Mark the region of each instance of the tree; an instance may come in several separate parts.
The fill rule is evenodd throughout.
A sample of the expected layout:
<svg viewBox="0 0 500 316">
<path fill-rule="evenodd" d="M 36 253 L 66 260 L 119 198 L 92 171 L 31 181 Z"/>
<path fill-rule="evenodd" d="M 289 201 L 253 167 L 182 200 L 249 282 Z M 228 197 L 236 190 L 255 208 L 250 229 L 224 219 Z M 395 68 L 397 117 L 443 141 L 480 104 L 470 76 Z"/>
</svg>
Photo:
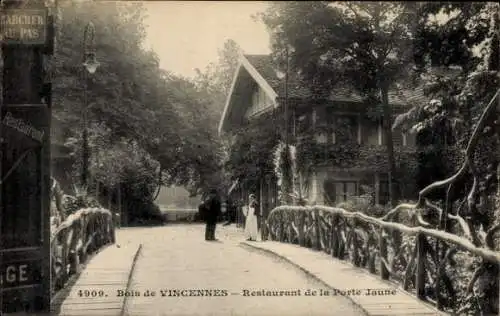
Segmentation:
<svg viewBox="0 0 500 316">
<path fill-rule="evenodd" d="M 279 138 L 278 130 L 275 122 L 262 121 L 241 130 L 236 134 L 234 142 L 229 150 L 229 157 L 226 162 L 225 167 L 229 174 L 232 180 L 241 180 L 243 185 L 250 187 L 255 186 L 259 181 L 265 171 L 274 169 L 274 150 L 278 144 Z"/>
<path fill-rule="evenodd" d="M 220 118 L 226 101 L 229 94 L 233 77 L 239 62 L 239 56 L 242 50 L 234 40 L 230 39 L 224 43 L 223 49 L 219 50 L 218 55 L 218 61 L 207 66 L 203 72 L 198 69 L 196 69 L 197 74 L 195 78 L 195 82 L 198 88 L 202 91 L 205 91 L 210 96 L 212 104 L 214 110 L 216 110 L 217 118 Z"/>
<path fill-rule="evenodd" d="M 197 69 L 197 74 L 194 80 L 195 86 L 197 90 L 207 101 L 205 110 L 209 115 L 207 120 L 204 114 L 204 123 L 210 127 L 210 139 L 211 147 L 215 149 L 217 153 L 211 161 L 211 167 L 207 174 L 212 178 L 213 185 L 226 191 L 231 184 L 227 182 L 231 177 L 230 171 L 223 167 L 228 164 L 228 159 L 230 159 L 231 143 L 231 139 L 220 138 L 217 134 L 217 128 L 225 106 L 228 97 L 235 72 L 239 62 L 239 58 L 241 49 L 234 40 L 229 39 L 225 42 L 223 47 L 218 53 L 218 58 L 217 62 L 209 64 L 204 71 Z"/>
<path fill-rule="evenodd" d="M 447 123 L 446 130 L 447 137 L 453 138 L 458 150 L 441 160 L 457 160 L 456 168 L 440 180 L 429 184 L 422 189 L 415 209 L 425 208 L 431 213 L 426 219 L 440 229 L 455 233 L 468 239 L 476 246 L 498 251 L 498 241 L 500 202 L 498 178 L 500 174 L 500 139 L 499 76 L 499 3 L 487 3 L 436 2 L 423 5 L 415 46 L 416 63 L 421 74 L 421 83 L 425 86 L 431 102 L 416 105 L 412 110 L 398 118 L 394 123 L 427 132 L 443 131 L 443 122 Z M 498 314 L 498 266 L 485 260 L 477 260 L 462 254 L 455 256 L 456 265 L 437 280 L 457 280 L 453 287 L 468 289 L 459 297 L 449 298 L 449 304 L 456 314 Z M 467 284 L 460 284 L 460 277 L 453 277 L 459 267 L 470 269 L 471 281 Z M 435 247 L 441 261 L 450 249 L 445 245 Z M 447 19 L 440 23 L 433 22 L 433 16 L 439 13 L 447 15 Z M 445 302 L 442 297 L 438 297 L 438 302 Z M 450 67 L 454 69 L 454 74 L 450 75 Z M 436 191 L 440 194 L 431 197 Z M 430 225 L 421 221 L 421 225 Z"/>
<path fill-rule="evenodd" d="M 393 115 L 388 96 L 390 91 L 397 92 L 397 83 L 407 73 L 412 61 L 412 42 L 414 34 L 414 23 L 417 19 L 417 4 L 412 5 L 395 2 L 316 2 L 290 2 L 274 3 L 267 12 L 262 15 L 262 19 L 272 33 L 273 53 L 278 60 L 283 60 L 285 47 L 291 46 L 290 59 L 291 65 L 319 98 L 327 97 L 334 88 L 343 85 L 353 88 L 367 99 L 381 105 L 383 126 L 387 141 L 387 157 L 389 165 L 390 195 L 392 203 L 398 199 L 395 183 L 396 170 L 392 137 L 392 125 Z"/>
<path fill-rule="evenodd" d="M 154 52 L 143 50 L 142 43 L 145 33 L 143 23 L 144 9 L 140 3 L 115 2 L 97 3 L 90 1 L 66 1 L 61 4 L 62 14 L 54 59 L 55 69 L 53 87 L 53 114 L 61 120 L 77 171 L 80 163 L 83 99 L 85 85 L 82 64 L 83 51 L 82 40 L 84 27 L 91 20 L 95 26 L 96 54 L 101 65 L 95 74 L 89 77 L 87 90 L 91 147 L 92 156 L 91 171 L 95 179 L 109 188 L 119 183 L 129 191 L 125 198 L 140 200 L 149 205 L 156 194 L 158 186 L 176 184 L 188 186 L 194 193 L 210 185 L 210 174 L 219 167 L 219 156 L 216 127 L 212 120 L 206 121 L 207 114 L 214 119 L 216 115 L 208 109 L 209 101 L 206 94 L 198 89 L 190 80 L 176 76 L 159 68 L 159 60 Z"/>
<path fill-rule="evenodd" d="M 416 64 L 420 73 L 420 82 L 431 99 L 429 103 L 417 104 L 409 111 L 396 119 L 395 124 L 429 133 L 436 132 L 446 136 L 458 148 L 446 160 L 453 160 L 455 165 L 446 176 L 450 176 L 460 171 L 462 175 L 468 174 L 461 171 L 464 164 L 474 165 L 471 178 L 464 177 L 456 178 L 455 191 L 443 193 L 452 201 L 463 197 L 465 187 L 473 188 L 471 196 L 479 194 L 475 185 L 470 184 L 468 180 L 473 179 L 478 182 L 481 177 L 488 177 L 482 192 L 484 200 L 495 191 L 494 180 L 498 158 L 498 137 L 495 133 L 495 111 L 484 118 L 485 106 L 492 100 L 498 87 L 498 57 L 499 53 L 498 36 L 498 7 L 491 3 L 440 3 L 422 5 L 422 18 L 418 27 L 415 49 Z M 488 127 L 481 137 L 481 144 L 475 149 L 470 145 L 474 130 L 481 123 Z M 475 214 L 480 217 L 485 227 L 490 227 L 495 221 L 493 214 L 487 216 Z M 448 14 L 448 19 L 442 23 L 433 22 L 433 16 L 438 13 Z M 469 212 L 474 216 L 475 203 L 471 203 Z M 467 163 L 467 159 L 476 161 Z M 482 50 L 475 50 L 478 45 Z"/>
</svg>

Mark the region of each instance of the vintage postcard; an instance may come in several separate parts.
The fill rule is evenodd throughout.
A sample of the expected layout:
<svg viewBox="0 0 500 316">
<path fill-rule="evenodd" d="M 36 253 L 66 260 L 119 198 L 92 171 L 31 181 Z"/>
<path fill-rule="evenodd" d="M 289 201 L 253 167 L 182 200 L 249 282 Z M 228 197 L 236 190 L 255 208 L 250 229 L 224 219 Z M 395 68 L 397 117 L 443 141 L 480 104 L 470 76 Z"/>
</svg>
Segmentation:
<svg viewBox="0 0 500 316">
<path fill-rule="evenodd" d="M 1 123 L 0 132 L 0 315 L 106 316 L 188 316 L 475 315 L 500 315 L 500 99 L 499 95 L 500 9 L 499 2 L 199 1 L 0 0 Z"/>
</svg>

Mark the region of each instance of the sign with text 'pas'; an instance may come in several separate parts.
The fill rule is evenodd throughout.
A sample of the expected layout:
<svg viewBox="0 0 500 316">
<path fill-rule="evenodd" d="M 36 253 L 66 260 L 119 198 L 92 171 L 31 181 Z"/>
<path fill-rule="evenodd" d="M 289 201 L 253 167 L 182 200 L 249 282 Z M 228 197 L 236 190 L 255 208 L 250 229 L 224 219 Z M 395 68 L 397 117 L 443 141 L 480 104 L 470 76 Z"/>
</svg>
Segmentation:
<svg viewBox="0 0 500 316">
<path fill-rule="evenodd" d="M 46 40 L 47 24 L 47 11 L 44 9 L 5 9 L 0 16 L 0 25 L 1 33 L 5 44 L 10 44 L 44 45 Z"/>
</svg>

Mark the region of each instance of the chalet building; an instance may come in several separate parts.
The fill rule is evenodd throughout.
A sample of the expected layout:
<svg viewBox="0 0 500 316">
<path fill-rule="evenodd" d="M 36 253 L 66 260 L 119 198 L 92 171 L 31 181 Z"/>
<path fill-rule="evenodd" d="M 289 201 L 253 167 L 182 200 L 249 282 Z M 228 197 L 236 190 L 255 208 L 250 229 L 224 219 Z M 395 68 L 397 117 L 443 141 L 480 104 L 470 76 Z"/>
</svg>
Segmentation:
<svg viewBox="0 0 500 316">
<path fill-rule="evenodd" d="M 286 89 L 289 119 L 289 132 L 291 143 L 305 149 L 310 165 L 309 171 L 303 175 L 307 189 L 306 197 L 310 204 L 336 205 L 353 197 L 370 194 L 374 203 L 385 204 L 388 200 L 388 166 L 386 156 L 385 137 L 382 127 L 380 108 L 365 103 L 360 96 L 346 88 L 339 88 L 332 92 L 330 96 L 322 99 L 314 98 L 310 90 L 302 86 L 293 78 L 288 78 Z M 284 79 L 280 79 L 273 66 L 271 57 L 267 55 L 241 55 L 240 60 L 219 126 L 219 134 L 233 134 L 240 129 L 259 120 L 268 120 L 273 116 L 284 117 L 285 84 Z M 396 164 L 404 179 L 398 185 L 404 198 L 414 198 L 416 194 L 413 173 L 416 168 L 416 155 L 415 136 L 395 130 L 393 134 Z M 262 180 L 258 192 L 264 212 L 276 206 L 276 185 L 271 170 Z M 409 107 L 423 97 L 421 90 L 389 95 L 389 101 L 395 113 L 406 111 Z"/>
</svg>

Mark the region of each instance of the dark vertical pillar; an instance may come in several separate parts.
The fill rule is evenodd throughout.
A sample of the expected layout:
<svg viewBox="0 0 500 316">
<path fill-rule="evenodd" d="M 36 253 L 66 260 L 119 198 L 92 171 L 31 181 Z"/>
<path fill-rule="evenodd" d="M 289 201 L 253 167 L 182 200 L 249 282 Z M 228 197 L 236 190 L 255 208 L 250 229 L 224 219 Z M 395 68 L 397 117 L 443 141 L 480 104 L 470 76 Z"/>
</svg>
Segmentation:
<svg viewBox="0 0 500 316">
<path fill-rule="evenodd" d="M 0 267 L 3 267 L 3 249 L 4 251 L 3 240 L 2 222 L 3 216 L 3 206 L 2 189 L 3 185 L 1 184 L 3 181 L 3 167 L 2 160 L 3 162 L 4 143 L 2 122 L 0 122 L 0 184 Z M 2 118 L 3 108 L 3 73 L 4 61 L 3 46 L 0 42 L 0 118 Z M 3 298 L 3 287 L 0 281 L 0 314 L 2 314 Z"/>
<path fill-rule="evenodd" d="M 50 84 L 44 81 L 43 59 L 46 47 L 45 36 L 48 26 L 46 15 L 47 11 L 42 2 L 5 1 L 5 6 L 1 14 L 11 16 L 28 15 L 33 17 L 33 25 L 1 25 L 5 40 L 2 44 L 3 58 L 2 84 L 1 133 L 4 140 L 1 150 L 1 204 L 0 215 L 1 243 L 2 312 L 29 314 L 50 312 L 50 202 L 49 198 L 50 182 Z"/>
</svg>

